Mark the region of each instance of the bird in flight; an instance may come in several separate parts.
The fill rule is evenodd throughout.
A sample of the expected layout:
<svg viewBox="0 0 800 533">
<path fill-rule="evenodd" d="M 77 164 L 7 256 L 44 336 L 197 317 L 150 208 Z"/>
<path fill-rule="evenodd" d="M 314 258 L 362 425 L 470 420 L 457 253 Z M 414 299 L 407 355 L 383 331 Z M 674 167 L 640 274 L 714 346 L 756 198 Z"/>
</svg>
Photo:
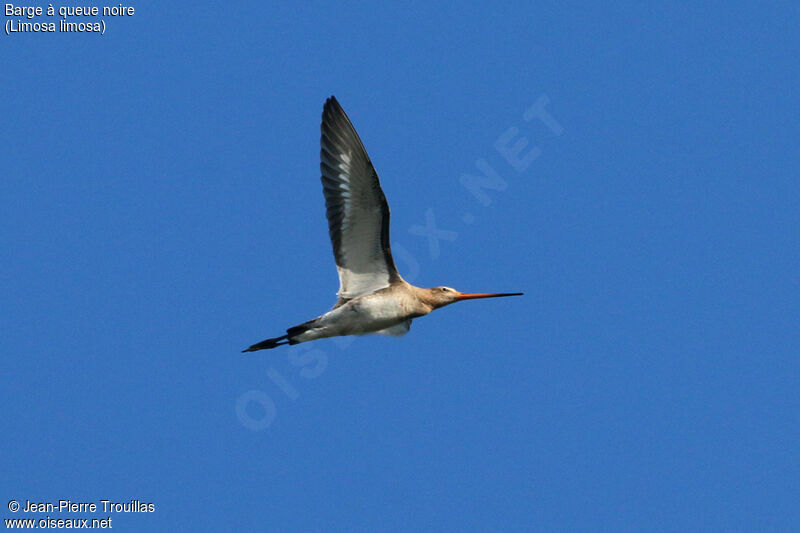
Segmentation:
<svg viewBox="0 0 800 533">
<path fill-rule="evenodd" d="M 397 271 L 391 252 L 389 235 L 390 211 L 376 172 L 364 147 L 352 124 L 335 97 L 331 96 L 324 104 L 321 127 L 321 177 L 330 237 L 340 282 L 337 301 L 332 310 L 312 320 L 287 329 L 285 335 L 264 340 L 247 348 L 243 352 L 271 349 L 286 344 L 293 345 L 322 338 L 347 335 L 380 334 L 401 336 L 408 332 L 413 319 L 424 316 L 434 310 L 456 302 L 473 299 L 515 296 L 523 293 L 463 293 L 449 287 L 420 288 L 407 283 Z"/>
</svg>

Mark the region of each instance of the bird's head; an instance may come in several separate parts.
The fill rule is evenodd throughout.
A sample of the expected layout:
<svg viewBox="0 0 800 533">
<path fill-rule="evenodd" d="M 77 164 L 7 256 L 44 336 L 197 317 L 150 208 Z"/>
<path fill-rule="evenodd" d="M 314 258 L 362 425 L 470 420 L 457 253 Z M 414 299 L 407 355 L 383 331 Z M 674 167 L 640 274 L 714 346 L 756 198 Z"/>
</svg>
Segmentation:
<svg viewBox="0 0 800 533">
<path fill-rule="evenodd" d="M 474 299 L 503 297 L 521 295 L 524 293 L 463 293 L 449 287 L 442 286 L 431 288 L 426 290 L 428 298 L 426 298 L 433 307 L 435 309 L 460 301 Z"/>
</svg>

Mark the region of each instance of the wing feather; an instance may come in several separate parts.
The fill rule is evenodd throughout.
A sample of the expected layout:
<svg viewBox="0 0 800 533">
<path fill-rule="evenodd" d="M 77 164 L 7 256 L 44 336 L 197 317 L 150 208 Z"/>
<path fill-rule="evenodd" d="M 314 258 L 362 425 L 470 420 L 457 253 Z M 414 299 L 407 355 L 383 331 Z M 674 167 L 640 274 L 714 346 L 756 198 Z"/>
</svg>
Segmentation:
<svg viewBox="0 0 800 533">
<path fill-rule="evenodd" d="M 389 238 L 390 211 L 376 172 L 362 143 L 352 124 L 334 96 L 326 101 L 323 111 L 321 129 L 321 177 L 331 240 L 340 280 L 339 297 L 348 300 L 386 287 L 399 278 L 391 253 Z"/>
</svg>

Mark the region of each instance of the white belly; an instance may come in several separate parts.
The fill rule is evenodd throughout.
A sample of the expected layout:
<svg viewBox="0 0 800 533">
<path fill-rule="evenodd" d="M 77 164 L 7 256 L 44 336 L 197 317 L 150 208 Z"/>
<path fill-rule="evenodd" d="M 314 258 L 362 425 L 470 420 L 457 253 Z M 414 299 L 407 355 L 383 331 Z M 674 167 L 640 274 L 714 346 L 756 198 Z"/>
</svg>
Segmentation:
<svg viewBox="0 0 800 533">
<path fill-rule="evenodd" d="M 376 333 L 391 335 L 403 335 L 409 330 L 412 319 L 427 314 L 432 309 L 414 304 L 414 300 L 401 292 L 381 291 L 356 298 L 336 308 L 308 323 L 309 329 L 292 337 L 293 344 L 327 337 Z"/>
<path fill-rule="evenodd" d="M 370 333 L 390 327 L 404 321 L 407 317 L 407 312 L 402 308 L 401 303 L 397 298 L 390 295 L 369 295 L 354 300 L 335 310 L 325 315 L 327 319 L 325 325 L 335 330 L 337 335 L 346 335 Z"/>
<path fill-rule="evenodd" d="M 303 342 L 326 337 L 349 335 L 361 335 L 378 332 L 406 322 L 409 313 L 405 310 L 399 297 L 386 293 L 367 295 L 353 300 L 323 315 L 317 319 L 313 328 L 295 337 L 296 341 Z"/>
</svg>

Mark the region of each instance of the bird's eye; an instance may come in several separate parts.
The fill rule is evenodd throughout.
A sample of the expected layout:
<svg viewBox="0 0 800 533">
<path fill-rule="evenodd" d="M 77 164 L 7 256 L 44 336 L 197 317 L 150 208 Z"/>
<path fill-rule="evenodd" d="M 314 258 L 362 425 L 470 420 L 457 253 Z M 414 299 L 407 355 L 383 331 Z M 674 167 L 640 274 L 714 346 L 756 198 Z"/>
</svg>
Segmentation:
<svg viewBox="0 0 800 533">
<path fill-rule="evenodd" d="M 442 287 L 441 290 L 445 292 L 447 292 L 451 290 L 447 287 Z"/>
</svg>

